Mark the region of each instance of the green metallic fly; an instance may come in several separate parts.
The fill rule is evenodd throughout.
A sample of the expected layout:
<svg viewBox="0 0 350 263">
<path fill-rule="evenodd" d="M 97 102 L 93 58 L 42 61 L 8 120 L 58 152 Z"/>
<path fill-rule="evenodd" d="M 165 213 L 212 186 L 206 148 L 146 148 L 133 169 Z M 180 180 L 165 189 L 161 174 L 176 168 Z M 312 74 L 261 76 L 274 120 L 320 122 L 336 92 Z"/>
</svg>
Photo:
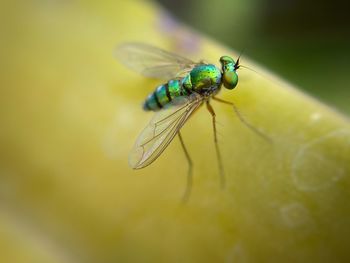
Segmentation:
<svg viewBox="0 0 350 263">
<path fill-rule="evenodd" d="M 214 140 L 222 187 L 225 185 L 225 179 L 222 161 L 217 138 L 216 125 L 216 115 L 210 103 L 211 98 L 212 99 L 232 106 L 235 112 L 239 118 L 246 126 L 259 135 L 269 140 L 266 136 L 246 121 L 239 112 L 234 103 L 226 101 L 216 97 L 222 86 L 230 90 L 234 89 L 238 83 L 238 76 L 237 71 L 240 67 L 239 58 L 235 62 L 230 56 L 223 56 L 220 58 L 221 70 L 213 64 L 209 64 L 202 61 L 197 63 L 191 60 L 178 55 L 146 44 L 138 43 L 129 43 L 119 46 L 116 50 L 116 56 L 122 63 L 131 69 L 147 77 L 162 79 L 167 79 L 167 82 L 159 86 L 148 96 L 144 102 L 143 107 L 144 111 L 152 111 L 157 112 L 148 125 L 139 136 L 129 156 L 129 164 L 134 169 L 138 169 L 143 168 L 149 165 L 157 159 L 167 147 L 176 135 L 178 135 L 183 149 L 189 165 L 188 171 L 187 184 L 183 197 L 183 201 L 187 201 L 190 195 L 192 184 L 192 161 L 183 141 L 180 130 L 186 122 L 196 111 L 199 107 L 205 103 L 208 110 L 212 117 L 212 122 L 214 134 Z"/>
</svg>

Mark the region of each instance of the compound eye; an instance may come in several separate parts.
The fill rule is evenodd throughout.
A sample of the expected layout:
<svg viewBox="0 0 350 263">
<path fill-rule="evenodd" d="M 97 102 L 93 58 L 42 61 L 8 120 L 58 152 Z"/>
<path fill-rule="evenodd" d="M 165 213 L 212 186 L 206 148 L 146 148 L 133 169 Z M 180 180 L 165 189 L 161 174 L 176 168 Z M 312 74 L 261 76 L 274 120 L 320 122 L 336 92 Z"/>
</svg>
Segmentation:
<svg viewBox="0 0 350 263">
<path fill-rule="evenodd" d="M 234 89 L 236 86 L 238 82 L 238 76 L 236 72 L 235 71 L 231 71 L 229 72 L 225 72 L 223 75 L 223 81 L 225 88 L 230 89 Z"/>
</svg>

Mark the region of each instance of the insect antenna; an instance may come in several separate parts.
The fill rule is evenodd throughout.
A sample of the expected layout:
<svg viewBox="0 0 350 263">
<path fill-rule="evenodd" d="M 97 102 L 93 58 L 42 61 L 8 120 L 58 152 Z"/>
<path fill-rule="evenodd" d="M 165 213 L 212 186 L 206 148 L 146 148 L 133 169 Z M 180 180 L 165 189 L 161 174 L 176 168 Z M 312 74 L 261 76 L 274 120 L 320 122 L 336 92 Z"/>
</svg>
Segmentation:
<svg viewBox="0 0 350 263">
<path fill-rule="evenodd" d="M 235 61 L 234 69 L 236 70 L 240 68 L 241 67 L 240 63 L 240 59 L 243 54 L 245 50 L 245 47 L 240 53 L 238 57 L 236 63 Z"/>
<path fill-rule="evenodd" d="M 246 46 L 245 48 L 243 48 L 238 57 L 236 62 L 234 66 L 235 71 L 236 70 L 240 68 L 244 68 L 249 70 L 253 72 L 266 79 L 275 83 L 276 82 L 272 80 L 268 78 L 268 77 L 261 73 L 247 66 L 243 65 L 240 64 L 240 59 L 245 51 L 246 50 Z"/>
<path fill-rule="evenodd" d="M 239 65 L 239 68 L 242 68 L 247 69 L 255 73 L 261 77 L 267 80 L 272 82 L 273 83 L 278 84 L 278 82 L 277 81 L 272 79 L 261 73 L 247 66 L 243 65 Z"/>
<path fill-rule="evenodd" d="M 247 66 L 243 65 L 239 65 L 240 68 L 244 68 L 252 71 L 262 76 L 263 76 L 261 73 Z"/>
</svg>

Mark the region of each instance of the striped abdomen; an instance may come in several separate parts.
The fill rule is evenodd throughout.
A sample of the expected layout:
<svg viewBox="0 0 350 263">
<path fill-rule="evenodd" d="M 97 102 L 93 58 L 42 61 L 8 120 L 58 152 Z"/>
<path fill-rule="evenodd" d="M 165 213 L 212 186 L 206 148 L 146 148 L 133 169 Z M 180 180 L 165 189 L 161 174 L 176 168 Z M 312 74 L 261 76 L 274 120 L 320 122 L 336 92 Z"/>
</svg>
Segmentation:
<svg viewBox="0 0 350 263">
<path fill-rule="evenodd" d="M 154 92 L 149 95 L 145 101 L 143 107 L 144 110 L 149 111 L 157 111 L 163 108 L 164 107 L 176 97 L 189 95 L 191 94 L 191 90 L 187 88 L 183 85 L 181 80 L 170 80 L 169 82 L 162 85 L 156 88 Z"/>
</svg>

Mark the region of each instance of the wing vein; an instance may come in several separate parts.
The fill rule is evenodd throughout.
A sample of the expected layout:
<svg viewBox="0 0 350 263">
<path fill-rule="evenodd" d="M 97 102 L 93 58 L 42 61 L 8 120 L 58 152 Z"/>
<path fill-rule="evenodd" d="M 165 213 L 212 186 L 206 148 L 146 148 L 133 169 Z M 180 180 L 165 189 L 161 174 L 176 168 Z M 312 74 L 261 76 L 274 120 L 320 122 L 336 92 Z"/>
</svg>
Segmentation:
<svg viewBox="0 0 350 263">
<path fill-rule="evenodd" d="M 129 156 L 129 162 L 132 167 L 136 169 L 142 168 L 152 163 L 166 148 L 184 124 L 194 112 L 202 103 L 203 99 L 199 94 L 192 94 L 191 96 L 184 98 L 180 98 L 182 102 L 186 98 L 186 103 L 179 105 L 174 99 L 174 104 L 168 109 L 157 112 L 149 124 L 140 135 L 136 142 L 134 147 Z"/>
<path fill-rule="evenodd" d="M 117 47 L 115 50 L 115 56 L 118 60 L 131 69 L 145 76 L 150 77 L 164 79 L 168 79 L 176 77 L 184 74 L 189 71 L 198 64 L 189 59 L 183 57 L 179 55 L 154 47 L 150 45 L 139 43 L 127 43 Z"/>
</svg>

